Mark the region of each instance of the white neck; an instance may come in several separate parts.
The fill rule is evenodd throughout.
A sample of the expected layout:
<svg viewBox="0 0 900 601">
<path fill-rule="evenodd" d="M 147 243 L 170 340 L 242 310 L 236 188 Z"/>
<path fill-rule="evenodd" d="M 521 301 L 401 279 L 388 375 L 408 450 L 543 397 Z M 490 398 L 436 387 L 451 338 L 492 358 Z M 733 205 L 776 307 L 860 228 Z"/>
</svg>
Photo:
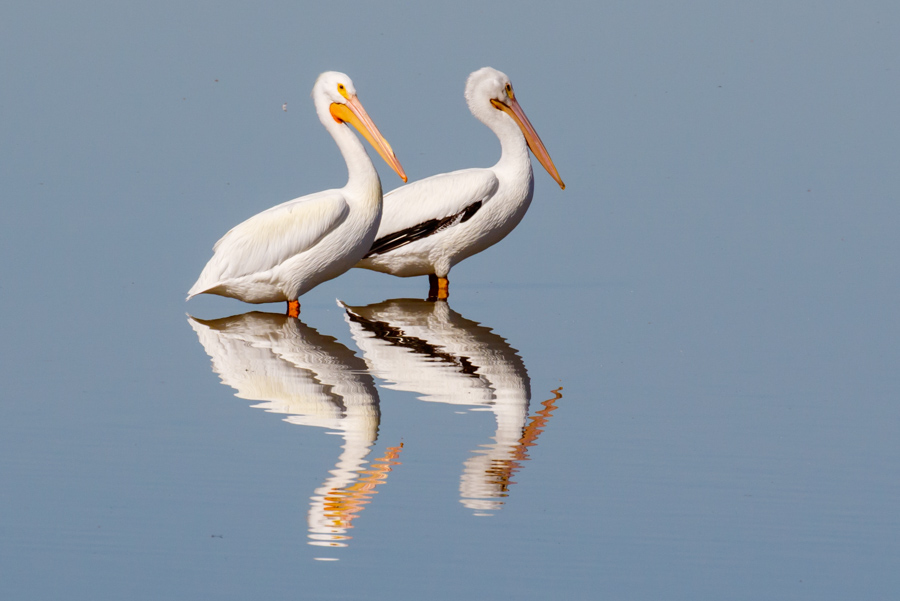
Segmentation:
<svg viewBox="0 0 900 601">
<path fill-rule="evenodd" d="M 358 192 L 349 196 L 376 202 L 381 199 L 381 184 L 379 176 L 361 141 L 347 124 L 336 122 L 329 112 L 330 103 L 326 101 L 316 104 L 317 112 L 324 127 L 330 133 L 344 158 L 348 172 L 348 180 L 344 190 Z M 372 195 L 373 190 L 378 193 Z"/>
<path fill-rule="evenodd" d="M 494 169 L 509 169 L 517 171 L 531 171 L 531 164 L 529 150 L 525 138 L 518 126 L 512 118 L 494 107 L 487 101 L 469 104 L 472 114 L 494 132 L 501 144 L 501 157 Z"/>
<path fill-rule="evenodd" d="M 511 117 L 491 106 L 487 111 L 478 111 L 483 114 L 472 113 L 496 134 L 501 144 L 501 157 L 493 168 L 498 174 L 508 174 L 512 177 L 523 181 L 530 180 L 533 176 L 529 149 L 524 136 L 518 126 Z"/>
</svg>

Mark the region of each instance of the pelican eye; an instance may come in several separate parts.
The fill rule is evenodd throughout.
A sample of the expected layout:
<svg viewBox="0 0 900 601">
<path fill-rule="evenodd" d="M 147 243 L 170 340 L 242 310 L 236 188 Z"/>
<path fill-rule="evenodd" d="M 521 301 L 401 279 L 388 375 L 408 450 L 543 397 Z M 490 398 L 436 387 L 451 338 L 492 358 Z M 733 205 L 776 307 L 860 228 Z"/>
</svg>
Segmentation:
<svg viewBox="0 0 900 601">
<path fill-rule="evenodd" d="M 512 87 L 510 83 L 505 84 L 505 90 L 508 97 L 512 99 L 514 97 L 514 93 Z"/>
<path fill-rule="evenodd" d="M 349 96 L 345 86 L 343 83 L 338 83 L 337 88 L 338 92 L 345 98 L 349 98 Z"/>
</svg>

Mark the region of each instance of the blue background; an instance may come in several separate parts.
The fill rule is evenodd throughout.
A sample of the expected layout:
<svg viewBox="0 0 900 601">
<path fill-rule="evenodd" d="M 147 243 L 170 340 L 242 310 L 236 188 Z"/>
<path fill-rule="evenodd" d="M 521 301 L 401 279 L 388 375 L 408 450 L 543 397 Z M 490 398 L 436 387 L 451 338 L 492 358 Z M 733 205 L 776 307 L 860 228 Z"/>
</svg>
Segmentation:
<svg viewBox="0 0 900 601">
<path fill-rule="evenodd" d="M 9 599 L 386 598 L 838 599 L 891 597 L 900 589 L 900 455 L 897 192 L 900 187 L 900 10 L 894 2 L 759 2 L 742 6 L 708 2 L 458 2 L 445 4 L 272 2 L 120 3 L 23 2 L 0 9 L 0 257 L 0 595 Z M 221 233 L 259 210 L 303 194 L 342 185 L 347 173 L 335 146 L 316 119 L 308 93 L 321 70 L 344 70 L 412 180 L 453 169 L 494 164 L 498 142 L 467 112 L 461 92 L 468 73 L 487 64 L 506 72 L 568 187 L 562 192 L 535 161 L 535 200 L 523 223 L 503 242 L 453 269 L 451 308 L 493 330 L 519 352 L 531 378 L 532 413 L 561 385 L 563 397 L 499 512 L 478 518 L 458 503 L 461 462 L 494 434 L 490 415 L 416 400 L 416 394 L 380 387 L 382 419 L 375 457 L 403 440 L 399 465 L 354 524 L 350 545 L 327 553 L 306 543 L 309 499 L 338 456 L 338 438 L 255 409 L 219 382 L 184 314 L 219 317 L 258 308 L 215 297 L 182 301 Z M 303 322 L 356 350 L 335 297 L 354 305 L 425 295 L 426 282 L 354 270 L 303 297 Z M 401 184 L 377 157 L 386 190 Z"/>
</svg>

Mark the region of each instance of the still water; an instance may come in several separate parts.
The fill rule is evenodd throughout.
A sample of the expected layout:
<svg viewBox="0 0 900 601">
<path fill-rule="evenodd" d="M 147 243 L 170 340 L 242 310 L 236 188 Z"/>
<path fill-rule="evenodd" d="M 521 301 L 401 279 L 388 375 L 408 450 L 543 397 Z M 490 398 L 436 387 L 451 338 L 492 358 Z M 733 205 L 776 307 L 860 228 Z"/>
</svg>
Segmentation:
<svg viewBox="0 0 900 601">
<path fill-rule="evenodd" d="M 127 5 L 18 3 L 0 17 L 2 218 L 0 232 L 0 597 L 7 599 L 893 599 L 900 590 L 900 296 L 898 60 L 900 11 L 894 3 L 765 3 L 743 8 L 694 1 L 678 5 L 563 3 L 348 4 L 338 18 L 330 6 L 302 3 L 186 5 L 162 2 Z M 220 234 L 249 216 L 292 197 L 344 184 L 344 166 L 313 113 L 308 91 L 321 70 L 345 70 L 412 179 L 497 161 L 497 140 L 467 112 L 462 95 L 466 75 L 486 64 L 505 71 L 567 185 L 564 192 L 538 167 L 534 202 L 519 227 L 498 245 L 453 268 L 449 301 L 428 303 L 426 278 L 400 279 L 356 269 L 304 295 L 299 319 L 285 317 L 281 305 L 253 306 L 218 298 L 183 299 Z M 376 157 L 385 190 L 400 183 Z"/>
<path fill-rule="evenodd" d="M 445 302 L 399 299 L 364 307 L 345 307 L 345 316 L 365 360 L 332 337 L 323 336 L 299 320 L 273 313 L 248 313 L 214 321 L 189 320 L 224 383 L 237 390 L 237 397 L 260 402 L 253 407 L 284 415 L 286 423 L 323 428 L 342 437 L 341 452 L 323 485 L 315 490 L 308 517 L 310 544 L 329 547 L 344 547 L 352 537 L 347 534 L 380 485 L 386 485 L 389 473 L 400 464 L 403 445 L 385 447 L 383 458 L 367 459 L 377 442 L 382 413 L 375 377 L 389 389 L 417 393 L 419 400 L 460 406 L 470 411 L 490 412 L 496 420 L 496 429 L 488 444 L 480 445 L 463 464 L 459 482 L 459 501 L 477 516 L 488 516 L 502 507 L 513 483 L 512 475 L 521 468 L 556 406 L 553 401 L 562 397 L 557 390 L 529 420 L 530 381 L 521 359 L 502 337 L 452 311 Z"/>
</svg>

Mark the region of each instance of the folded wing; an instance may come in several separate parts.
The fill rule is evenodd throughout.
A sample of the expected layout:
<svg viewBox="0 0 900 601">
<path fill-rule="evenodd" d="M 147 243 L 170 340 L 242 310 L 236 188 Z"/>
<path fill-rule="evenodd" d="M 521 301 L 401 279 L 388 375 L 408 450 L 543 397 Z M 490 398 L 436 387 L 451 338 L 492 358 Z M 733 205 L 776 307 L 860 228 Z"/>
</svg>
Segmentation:
<svg viewBox="0 0 900 601">
<path fill-rule="evenodd" d="M 293 200 L 271 208 L 254 216 L 231 229 L 213 246 L 214 254 L 189 292 L 188 298 L 201 293 L 227 280 L 267 271 L 288 259 L 313 247 L 324 237 L 345 221 L 349 213 L 349 206 L 339 190 L 330 190 Z"/>
<path fill-rule="evenodd" d="M 453 224 L 468 220 L 496 193 L 499 183 L 493 172 L 487 169 L 467 169 L 426 178 L 393 190 L 384 197 L 384 211 L 375 242 L 367 256 L 385 253 L 416 240 L 425 237 Z"/>
</svg>

